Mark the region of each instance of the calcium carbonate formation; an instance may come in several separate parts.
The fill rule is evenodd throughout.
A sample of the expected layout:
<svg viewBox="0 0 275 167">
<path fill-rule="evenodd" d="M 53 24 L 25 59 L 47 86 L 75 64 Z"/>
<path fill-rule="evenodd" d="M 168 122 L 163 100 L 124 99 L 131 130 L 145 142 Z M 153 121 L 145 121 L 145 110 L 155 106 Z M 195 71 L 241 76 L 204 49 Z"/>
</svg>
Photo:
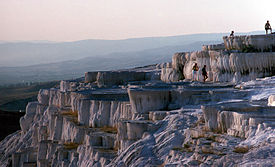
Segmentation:
<svg viewBox="0 0 275 167">
<path fill-rule="evenodd" d="M 49 167 L 69 167 L 110 166 L 118 167 L 171 166 L 273 166 L 275 161 L 275 91 L 274 87 L 275 83 L 275 69 L 274 34 L 264 36 L 248 36 L 224 37 L 224 44 L 204 46 L 202 51 L 175 54 L 172 59 L 172 63 L 166 63 L 139 68 L 119 71 L 102 71 L 85 73 L 85 78 L 68 81 L 61 81 L 59 87 L 40 90 L 36 102 L 31 102 L 27 105 L 25 116 L 20 119 L 21 130 L 6 137 L 0 144 L 0 166 L 5 167 L 11 165 L 15 167 L 28 166 Z M 206 83 L 190 81 L 192 68 L 195 62 L 201 67 L 206 64 L 209 77 Z M 257 41 L 266 41 L 261 44 Z"/>
</svg>

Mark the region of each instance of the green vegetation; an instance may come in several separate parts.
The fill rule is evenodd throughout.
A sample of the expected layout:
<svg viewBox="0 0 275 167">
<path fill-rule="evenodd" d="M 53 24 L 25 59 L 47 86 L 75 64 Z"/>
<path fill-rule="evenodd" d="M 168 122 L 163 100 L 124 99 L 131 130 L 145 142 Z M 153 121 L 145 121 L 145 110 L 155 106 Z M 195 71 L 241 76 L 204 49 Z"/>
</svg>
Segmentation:
<svg viewBox="0 0 275 167">
<path fill-rule="evenodd" d="M 26 85 L 12 86 L 0 87 L 0 109 L 7 111 L 13 111 L 24 110 L 28 102 L 36 100 L 37 95 L 40 89 L 45 89 L 54 87 L 59 84 L 59 81 L 51 81 L 53 82 L 36 83 L 32 83 L 34 84 L 28 86 Z"/>
<path fill-rule="evenodd" d="M 76 149 L 80 144 L 71 142 L 67 142 L 63 144 L 65 149 L 70 149 L 68 150 L 72 149 Z"/>
<path fill-rule="evenodd" d="M 114 153 L 117 151 L 111 148 L 110 149 L 106 148 L 97 148 L 96 147 L 97 151 L 101 152 L 110 153 Z"/>
<path fill-rule="evenodd" d="M 62 110 L 61 115 L 68 116 L 70 117 L 72 122 L 76 124 L 78 126 L 80 126 L 80 124 L 78 120 L 78 111 L 68 110 L 70 111 L 63 111 Z"/>
<path fill-rule="evenodd" d="M 162 164 L 157 166 L 158 167 L 164 167 L 165 166 L 165 162 L 163 163 Z"/>
<path fill-rule="evenodd" d="M 103 126 L 105 127 L 100 127 L 99 130 L 107 133 L 111 133 L 116 134 L 117 132 L 117 128 L 115 127 Z"/>
<path fill-rule="evenodd" d="M 201 151 L 202 151 L 203 154 L 214 154 L 213 148 L 211 147 L 202 147 Z"/>
<path fill-rule="evenodd" d="M 238 146 L 234 148 L 233 152 L 238 153 L 243 153 L 243 154 L 248 152 L 249 150 L 250 149 L 246 146 Z"/>
<path fill-rule="evenodd" d="M 117 144 L 116 143 L 113 149 L 113 150 L 117 152 L 119 149 L 119 145 Z"/>
<path fill-rule="evenodd" d="M 73 117 L 78 117 L 78 111 L 68 110 L 70 111 L 64 111 L 60 114 L 64 115 L 67 115 Z"/>
<path fill-rule="evenodd" d="M 244 49 L 243 47 L 241 51 L 245 53 L 258 52 L 259 52 L 261 51 L 257 49 L 253 46 L 251 45 L 247 45 L 249 46 L 245 46 Z"/>
<path fill-rule="evenodd" d="M 211 135 L 211 136 L 206 137 L 206 140 L 213 141 L 215 141 L 216 136 L 215 135 Z"/>
<path fill-rule="evenodd" d="M 184 143 L 184 147 L 173 147 L 172 150 L 182 152 L 192 152 L 193 151 L 190 145 L 186 144 L 186 146 Z"/>
<path fill-rule="evenodd" d="M 190 145 L 188 144 L 184 144 L 184 148 L 187 148 L 185 149 L 190 148 Z"/>
</svg>

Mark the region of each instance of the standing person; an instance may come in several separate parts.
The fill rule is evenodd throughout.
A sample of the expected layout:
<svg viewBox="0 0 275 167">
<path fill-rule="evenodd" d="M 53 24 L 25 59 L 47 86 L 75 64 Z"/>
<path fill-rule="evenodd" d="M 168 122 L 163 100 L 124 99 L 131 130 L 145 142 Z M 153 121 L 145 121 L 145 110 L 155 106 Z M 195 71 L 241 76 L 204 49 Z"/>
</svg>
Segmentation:
<svg viewBox="0 0 275 167">
<path fill-rule="evenodd" d="M 268 20 L 267 19 L 267 23 L 265 25 L 266 34 L 268 34 L 268 31 L 269 29 L 272 35 L 272 29 L 270 24 Z"/>
<path fill-rule="evenodd" d="M 197 64 L 196 62 L 192 68 L 192 78 L 193 82 L 195 79 L 196 81 L 198 77 L 198 73 L 197 75 L 199 68 Z"/>
<path fill-rule="evenodd" d="M 234 31 L 231 31 L 230 37 L 234 37 Z"/>
<path fill-rule="evenodd" d="M 206 65 L 205 64 L 202 70 L 203 79 L 204 83 L 208 77 L 206 69 Z"/>
</svg>

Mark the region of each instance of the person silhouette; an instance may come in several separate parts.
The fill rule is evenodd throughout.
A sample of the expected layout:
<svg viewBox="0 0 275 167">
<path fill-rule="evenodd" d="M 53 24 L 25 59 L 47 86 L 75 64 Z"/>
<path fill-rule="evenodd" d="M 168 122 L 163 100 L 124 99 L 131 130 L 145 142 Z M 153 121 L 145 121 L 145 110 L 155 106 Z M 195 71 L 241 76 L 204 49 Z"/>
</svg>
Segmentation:
<svg viewBox="0 0 275 167">
<path fill-rule="evenodd" d="M 269 21 L 268 19 L 265 25 L 266 34 L 268 34 L 268 31 L 269 29 L 272 35 L 272 30 L 271 26 L 269 22 Z"/>
<path fill-rule="evenodd" d="M 204 83 L 208 77 L 207 71 L 206 70 L 206 66 L 205 64 L 202 70 L 203 79 Z"/>
<path fill-rule="evenodd" d="M 231 31 L 230 37 L 234 37 L 234 31 Z"/>
<path fill-rule="evenodd" d="M 192 68 L 192 79 L 193 81 L 198 80 L 198 73 L 197 75 L 199 68 L 197 64 L 196 62 Z"/>
</svg>

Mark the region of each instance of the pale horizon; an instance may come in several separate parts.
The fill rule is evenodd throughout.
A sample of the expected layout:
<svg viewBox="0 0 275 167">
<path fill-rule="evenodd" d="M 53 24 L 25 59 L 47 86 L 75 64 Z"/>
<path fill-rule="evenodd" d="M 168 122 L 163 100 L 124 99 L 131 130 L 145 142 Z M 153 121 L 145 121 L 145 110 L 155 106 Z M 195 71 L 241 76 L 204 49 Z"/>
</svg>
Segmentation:
<svg viewBox="0 0 275 167">
<path fill-rule="evenodd" d="M 39 40 L 60 42 L 63 41 L 75 41 L 89 39 L 116 40 L 133 38 L 156 37 L 211 33 L 225 33 L 234 30 L 236 33 L 241 32 L 264 31 L 264 25 L 267 19 L 273 28 L 275 25 L 275 16 L 273 12 L 275 1 L 269 0 L 258 1 L 254 0 L 233 1 L 217 0 L 208 1 L 202 0 L 187 1 L 185 0 L 150 0 L 131 1 L 123 0 L 103 0 L 99 1 L 93 0 L 61 0 L 57 1 L 51 0 L 46 1 L 28 0 L 10 0 L 8 1 L 0 0 L 0 18 L 2 22 L 0 32 L 0 41 L 32 41 Z"/>
</svg>

